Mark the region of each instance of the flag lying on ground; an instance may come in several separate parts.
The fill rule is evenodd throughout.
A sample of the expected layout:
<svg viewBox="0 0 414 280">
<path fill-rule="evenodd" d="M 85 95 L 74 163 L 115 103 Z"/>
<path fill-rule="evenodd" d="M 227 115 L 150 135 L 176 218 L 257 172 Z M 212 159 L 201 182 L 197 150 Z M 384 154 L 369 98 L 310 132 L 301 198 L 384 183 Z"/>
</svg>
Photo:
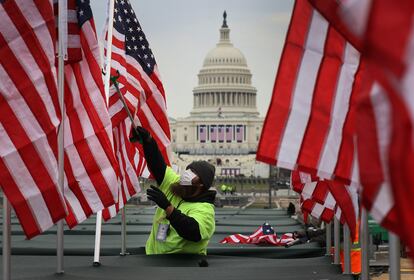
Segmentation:
<svg viewBox="0 0 414 280">
<path fill-rule="evenodd" d="M 158 71 L 155 59 L 148 42 L 129 1 L 116 1 L 114 6 L 111 63 L 111 75 L 116 76 L 118 71 L 120 75 L 118 79 L 120 90 L 124 97 L 129 109 L 136 119 L 136 124 L 142 126 L 148 130 L 156 141 L 166 162 L 169 163 L 167 151 L 170 141 L 170 135 L 168 119 L 166 109 L 165 95 Z M 140 191 L 138 176 L 149 176 L 141 145 L 132 144 L 128 141 L 131 129 L 131 125 L 121 101 L 113 86 L 110 91 L 109 104 L 109 110 L 114 128 L 115 144 L 115 149 L 120 163 L 122 182 L 120 190 L 119 204 L 104 211 L 103 216 L 105 220 L 114 216 L 130 198 Z M 108 35 L 106 31 L 105 43 Z"/>
<path fill-rule="evenodd" d="M 94 213 L 115 204 L 118 200 L 119 170 L 118 162 L 114 154 L 112 134 L 112 125 L 105 102 L 102 77 L 99 60 L 99 48 L 91 9 L 88 0 L 83 1 L 76 1 L 76 7 L 77 23 L 80 29 L 79 35 L 82 57 L 81 61 L 65 64 L 65 112 L 66 116 L 65 123 L 65 172 L 66 176 L 65 189 L 65 197 L 71 213 L 66 220 L 69 227 L 73 227 Z"/>
<path fill-rule="evenodd" d="M 54 34 L 50 32 L 54 27 L 54 18 L 52 1 L 20 1 L 20 3 L 10 0 L 0 4 L 0 14 L 2 21 L 0 25 L 0 157 L 0 186 L 13 207 L 27 238 L 31 238 L 43 232 L 59 220 L 66 216 L 64 201 L 57 185 L 58 176 L 57 167 L 57 129 L 60 123 L 60 112 L 58 102 L 56 71 L 55 67 Z"/>
<path fill-rule="evenodd" d="M 356 102 L 361 84 L 360 77 L 364 71 L 364 64 L 360 62 L 359 52 L 349 43 L 305 0 L 298 0 L 295 4 L 275 83 L 271 103 L 264 124 L 257 153 L 257 159 L 264 162 L 293 170 L 297 169 L 306 171 L 317 172 L 317 177 L 342 180 L 348 183 L 352 181 L 359 182 L 355 166 L 354 153 L 355 109 L 352 105 Z"/>
<path fill-rule="evenodd" d="M 411 212 L 412 204 L 414 197 L 414 176 L 412 171 L 414 167 L 413 127 L 414 123 L 414 103 L 412 98 L 414 63 L 413 27 L 412 23 L 414 14 L 414 1 L 325 1 L 311 0 L 314 6 L 321 11 L 332 22 L 346 30 L 345 34 L 351 34 L 347 39 L 357 38 L 361 52 L 368 62 L 370 77 L 374 82 L 369 83 L 362 99 L 359 104 L 357 133 L 358 137 L 358 150 L 362 188 L 362 203 L 370 211 L 372 216 L 386 228 L 398 234 L 409 247 L 414 251 L 414 238 L 412 234 L 414 227 L 414 217 Z"/>
<path fill-rule="evenodd" d="M 281 236 L 283 237 L 278 238 L 273 228 L 267 223 L 265 223 L 257 229 L 254 233 L 248 236 L 241 234 L 236 234 L 225 237 L 220 243 L 229 243 L 236 244 L 234 243 L 247 244 L 258 244 L 262 245 L 266 244 L 278 246 L 283 246 L 288 243 L 294 240 L 293 235 L 291 234 L 285 234 Z"/>
</svg>

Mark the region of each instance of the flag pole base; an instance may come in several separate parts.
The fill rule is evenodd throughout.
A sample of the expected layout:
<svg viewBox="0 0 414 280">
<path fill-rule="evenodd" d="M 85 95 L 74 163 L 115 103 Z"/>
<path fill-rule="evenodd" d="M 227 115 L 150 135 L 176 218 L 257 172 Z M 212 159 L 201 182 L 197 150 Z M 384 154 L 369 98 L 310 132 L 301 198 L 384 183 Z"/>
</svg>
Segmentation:
<svg viewBox="0 0 414 280">
<path fill-rule="evenodd" d="M 127 256 L 131 254 L 128 252 L 124 252 L 126 253 L 120 253 L 120 256 Z"/>
<path fill-rule="evenodd" d="M 93 262 L 93 267 L 100 267 L 101 265 L 101 263 L 99 262 Z"/>
</svg>

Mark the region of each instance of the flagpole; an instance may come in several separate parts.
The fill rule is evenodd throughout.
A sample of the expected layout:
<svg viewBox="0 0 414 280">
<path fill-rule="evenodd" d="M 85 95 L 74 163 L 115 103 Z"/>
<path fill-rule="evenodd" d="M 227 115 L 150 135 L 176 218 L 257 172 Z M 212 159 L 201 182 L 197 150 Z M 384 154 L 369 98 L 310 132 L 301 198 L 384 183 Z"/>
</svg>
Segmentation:
<svg viewBox="0 0 414 280">
<path fill-rule="evenodd" d="M 351 258 L 350 253 L 351 249 L 351 245 L 350 230 L 348 225 L 346 224 L 344 224 L 343 229 L 343 234 L 344 254 L 344 274 L 351 274 Z"/>
<path fill-rule="evenodd" d="M 94 255 L 93 266 L 98 267 L 96 266 L 100 266 L 100 248 L 101 236 L 102 216 L 102 211 L 98 211 L 96 215 L 96 221 L 95 240 L 95 244 Z"/>
<path fill-rule="evenodd" d="M 125 210 L 126 206 L 125 204 L 121 211 L 122 213 L 121 233 L 121 251 L 120 255 L 123 256 L 129 255 L 128 254 L 126 251 L 126 208 Z"/>
<path fill-rule="evenodd" d="M 326 254 L 327 256 L 331 255 L 331 250 L 332 244 L 331 240 L 332 230 L 332 225 L 330 221 L 329 223 L 325 223 L 326 235 Z"/>
<path fill-rule="evenodd" d="M 340 248 L 339 250 L 340 244 L 340 223 L 339 221 L 335 216 L 334 221 L 334 249 L 335 247 L 334 254 L 334 264 L 339 265 L 340 263 L 340 253 L 339 255 Z"/>
<path fill-rule="evenodd" d="M 361 235 L 361 249 L 362 253 L 361 270 L 361 280 L 369 280 L 369 235 L 368 218 L 368 214 L 366 209 L 362 207 L 361 216 L 361 227 L 360 225 L 361 231 L 360 229 Z"/>
<path fill-rule="evenodd" d="M 400 280 L 401 277 L 400 272 L 400 241 L 398 237 L 398 236 L 391 232 L 389 232 L 389 266 L 390 280 Z"/>
<path fill-rule="evenodd" d="M 2 250 L 3 262 L 3 279 L 6 280 L 10 280 L 11 278 L 11 208 L 7 198 L 3 192 L 3 231 L 2 240 L 3 246 Z"/>
<path fill-rule="evenodd" d="M 108 0 L 108 20 L 107 24 L 108 28 L 107 32 L 108 36 L 107 41 L 105 63 L 105 71 L 106 75 L 104 75 L 104 90 L 106 101 L 107 106 L 109 106 L 109 99 L 110 77 L 111 62 L 112 44 L 113 23 L 114 11 L 114 0 Z M 102 225 L 102 211 L 98 211 L 96 218 L 95 241 L 94 257 L 93 264 L 95 266 L 100 266 L 100 249 Z"/>
<path fill-rule="evenodd" d="M 109 92 L 110 84 L 111 62 L 112 44 L 113 30 L 114 8 L 114 0 L 109 0 L 108 7 L 108 18 L 107 43 L 106 48 L 105 67 L 105 71 L 106 75 L 104 77 L 104 90 L 107 104 L 109 104 Z"/>
<path fill-rule="evenodd" d="M 65 118 L 64 95 L 64 61 L 67 57 L 66 41 L 67 39 L 67 0 L 59 0 L 58 5 L 58 39 L 58 93 L 60 108 L 62 119 L 59 127 L 58 136 L 58 183 L 60 191 L 64 196 L 64 130 Z M 60 220 L 57 224 L 57 267 L 56 274 L 64 274 L 63 266 L 64 250 L 64 227 L 63 220 Z"/>
</svg>

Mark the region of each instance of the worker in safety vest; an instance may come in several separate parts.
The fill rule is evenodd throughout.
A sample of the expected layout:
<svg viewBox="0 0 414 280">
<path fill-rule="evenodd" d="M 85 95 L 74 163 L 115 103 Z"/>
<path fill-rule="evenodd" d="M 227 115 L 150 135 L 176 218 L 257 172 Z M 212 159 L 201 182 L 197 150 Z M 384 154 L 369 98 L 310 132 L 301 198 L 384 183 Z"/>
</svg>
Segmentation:
<svg viewBox="0 0 414 280">
<path fill-rule="evenodd" d="M 221 190 L 223 194 L 227 194 L 227 186 L 224 184 L 221 185 Z"/>
<path fill-rule="evenodd" d="M 154 215 L 152 229 L 146 244 L 146 254 L 169 254 L 173 253 L 196 254 L 206 255 L 206 249 L 215 229 L 215 216 L 214 203 L 216 192 L 208 189 L 212 186 L 214 178 L 215 170 L 214 166 L 205 161 L 196 161 L 189 164 L 184 172 L 181 176 L 174 172 L 170 166 L 167 166 L 158 148 L 157 144 L 148 131 L 141 127 L 137 127 L 136 131 L 133 131 L 132 142 L 140 141 L 143 147 L 144 153 L 148 166 L 159 187 L 152 186 L 147 191 L 147 195 L 148 199 L 154 201 L 158 207 Z"/>
<path fill-rule="evenodd" d="M 228 187 L 227 185 L 227 192 L 231 194 L 233 194 L 234 190 L 233 192 L 233 187 L 229 185 Z"/>
</svg>

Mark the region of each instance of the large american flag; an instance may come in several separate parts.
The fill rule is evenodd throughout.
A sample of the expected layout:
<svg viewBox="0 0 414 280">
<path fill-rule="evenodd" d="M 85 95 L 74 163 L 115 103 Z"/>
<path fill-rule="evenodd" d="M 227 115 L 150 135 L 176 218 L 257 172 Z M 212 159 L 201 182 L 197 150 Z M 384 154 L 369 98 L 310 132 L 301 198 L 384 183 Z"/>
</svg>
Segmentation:
<svg viewBox="0 0 414 280">
<path fill-rule="evenodd" d="M 53 3 L 49 1 L 7 1 L 1 5 L 1 13 L 6 23 L 0 26 L 1 38 L 1 81 L 0 89 L 4 107 L 1 111 L 2 144 L 1 161 L 2 166 L 0 184 L 15 210 L 26 234 L 30 238 L 40 233 L 65 216 L 69 226 L 73 227 L 95 212 L 113 204 L 117 201 L 117 163 L 111 143 L 112 135 L 111 124 L 104 100 L 102 80 L 98 61 L 99 51 L 91 12 L 88 1 L 79 1 L 77 14 L 82 61 L 65 65 L 65 136 L 65 158 L 64 201 L 56 188 L 57 180 L 57 127 L 60 123 L 60 112 L 57 105 L 55 55 L 55 20 L 53 16 Z M 69 214 L 65 215 L 65 200 Z"/>
<path fill-rule="evenodd" d="M 271 103 L 265 121 L 257 153 L 257 159 L 272 164 L 293 170 L 301 170 L 309 172 L 322 179 L 328 179 L 329 183 L 325 187 L 334 183 L 342 195 L 359 183 L 358 165 L 355 154 L 356 108 L 355 104 L 362 94 L 362 81 L 365 70 L 365 65 L 360 59 L 360 53 L 317 11 L 305 0 L 296 1 L 278 71 Z M 358 213 L 358 204 L 339 205 L 339 201 L 335 199 L 344 214 L 348 217 L 347 222 L 351 230 L 355 229 L 355 220 Z M 315 202 L 323 206 L 325 200 Z M 319 179 L 310 185 L 317 186 Z M 328 192 L 334 196 L 337 192 Z"/>
<path fill-rule="evenodd" d="M 129 109 L 135 117 L 135 124 L 144 127 L 149 131 L 156 141 L 166 162 L 169 163 L 168 151 L 170 143 L 170 132 L 166 108 L 165 95 L 155 59 L 145 35 L 131 5 L 128 0 L 115 0 L 114 6 L 111 63 L 111 75 L 116 76 L 118 71 L 120 75 L 118 79 L 120 90 L 125 99 Z M 131 123 L 114 87 L 111 86 L 109 100 L 109 111 L 113 125 L 115 141 L 115 152 L 121 165 L 121 184 L 119 194 L 119 204 L 103 212 L 104 220 L 112 217 L 121 209 L 128 199 L 140 191 L 138 176 L 149 177 L 149 172 L 143 155 L 142 146 L 136 146 L 128 141 L 131 128 Z M 108 32 L 105 34 L 105 53 L 107 45 Z M 105 29 L 108 31 L 108 24 Z"/>
<path fill-rule="evenodd" d="M 119 169 L 117 160 L 114 153 L 112 135 L 112 125 L 105 102 L 102 77 L 99 58 L 99 48 L 91 9 L 88 0 L 76 1 L 76 17 L 79 28 L 79 36 L 81 51 L 81 61 L 65 65 L 65 175 L 65 197 L 71 214 L 66 218 L 69 227 L 73 227 L 98 211 L 115 204 L 118 200 Z"/>
<path fill-rule="evenodd" d="M 290 169 L 312 170 L 318 172 L 318 176 L 329 179 L 334 178 L 343 180 L 348 183 L 352 181 L 359 183 L 358 172 L 355 163 L 354 140 L 356 108 L 350 104 L 355 104 L 360 92 L 361 80 L 364 70 L 364 64 L 360 62 L 360 54 L 350 43 L 346 41 L 336 29 L 319 13 L 311 7 L 307 0 L 297 0 L 295 5 L 275 82 L 272 100 L 265 121 L 257 153 L 257 159 L 271 164 Z"/>
<path fill-rule="evenodd" d="M 119 77 L 120 89 L 125 98 L 129 108 L 137 117 L 140 125 L 149 130 L 159 145 L 165 156 L 167 147 L 170 145 L 170 132 L 166 108 L 165 95 L 154 56 L 144 33 L 132 7 L 128 0 L 116 0 L 114 10 L 112 48 L 111 75 L 115 75 L 118 70 L 121 76 Z M 120 100 L 113 87 L 109 99 L 109 109 L 114 126 L 126 119 L 126 113 Z"/>
<path fill-rule="evenodd" d="M 374 1 L 370 0 L 352 1 L 329 1 L 311 0 L 310 2 L 334 25 L 342 30 L 348 40 L 358 46 L 368 63 L 370 78 L 374 81 L 368 84 L 360 103 L 359 118 L 357 129 L 358 141 L 358 150 L 362 188 L 362 203 L 370 211 L 372 216 L 388 229 L 398 234 L 409 247 L 414 251 L 414 239 L 412 233 L 414 226 L 414 217 L 412 213 L 412 202 L 414 198 L 414 177 L 413 173 L 414 165 L 413 129 L 414 125 L 414 104 L 412 92 L 414 85 L 413 77 L 414 73 L 414 38 L 413 34 L 414 5 L 413 1 Z"/>
<path fill-rule="evenodd" d="M 64 201 L 57 185 L 58 174 L 57 169 L 57 129 L 60 123 L 60 113 L 58 101 L 54 43 L 54 18 L 52 1 L 14 1 L 8 0 L 0 5 L 0 14 L 2 21 L 0 25 L 0 180 L 0 186 L 13 207 L 27 237 L 32 238 L 47 229 L 59 220 L 66 216 Z"/>
</svg>

